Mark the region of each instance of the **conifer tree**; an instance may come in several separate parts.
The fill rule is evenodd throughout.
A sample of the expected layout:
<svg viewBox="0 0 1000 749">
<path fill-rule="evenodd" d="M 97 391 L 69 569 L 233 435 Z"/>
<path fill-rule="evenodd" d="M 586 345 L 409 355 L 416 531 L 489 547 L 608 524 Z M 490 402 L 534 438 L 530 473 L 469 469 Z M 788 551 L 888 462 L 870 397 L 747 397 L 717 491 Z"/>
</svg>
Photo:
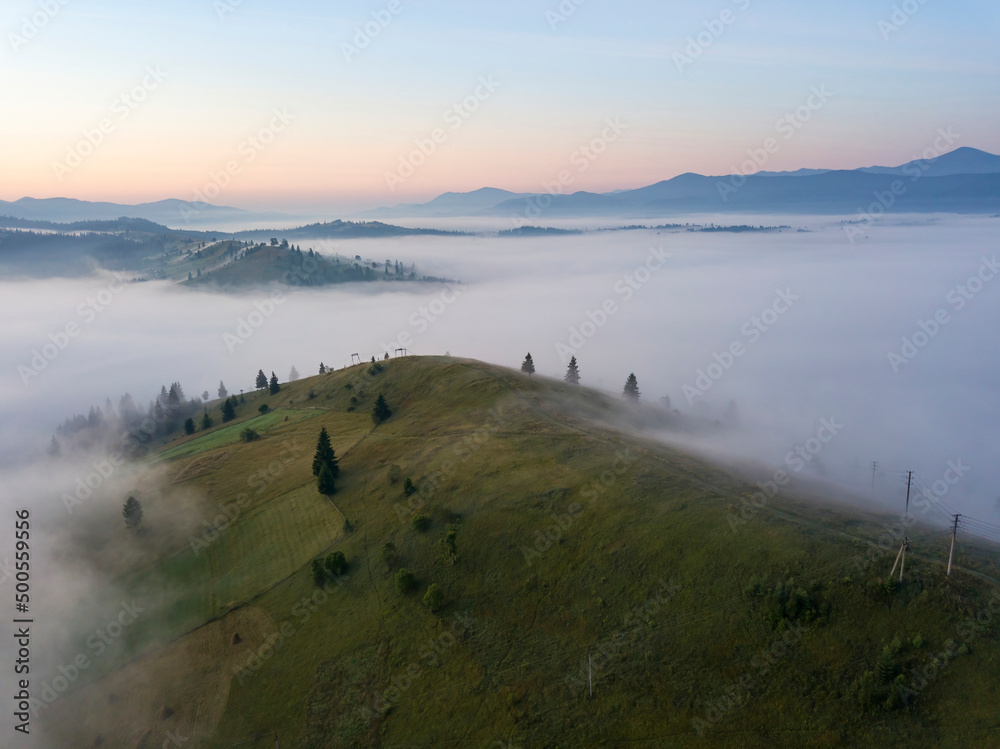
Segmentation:
<svg viewBox="0 0 1000 749">
<path fill-rule="evenodd" d="M 314 476 L 318 476 L 325 465 L 330 471 L 334 478 L 339 474 L 339 466 L 327 430 L 323 427 L 319 435 L 315 454 L 312 466 Z"/>
<path fill-rule="evenodd" d="M 259 370 L 256 377 L 255 385 L 256 389 L 261 390 L 268 387 L 268 381 L 266 376 L 263 371 L 264 370 Z"/>
<path fill-rule="evenodd" d="M 130 496 L 124 504 L 122 513 L 127 527 L 137 533 L 142 520 L 143 512 L 140 503 L 134 497 Z"/>
<path fill-rule="evenodd" d="M 371 415 L 373 422 L 377 425 L 388 419 L 392 414 L 392 413 L 388 406 L 383 394 L 380 393 L 372 409 Z"/>
<path fill-rule="evenodd" d="M 227 399 L 221 407 L 222 417 L 222 422 L 228 422 L 236 417 L 235 410 L 231 400 Z"/>
<path fill-rule="evenodd" d="M 630 373 L 623 389 L 623 397 L 638 402 L 640 398 L 640 393 L 637 382 L 637 379 L 634 373 Z"/>
<path fill-rule="evenodd" d="M 535 368 L 531 354 L 528 352 L 521 366 L 521 371 L 529 375 L 530 376 L 535 373 Z"/>
<path fill-rule="evenodd" d="M 224 385 L 221 379 L 218 390 L 218 397 L 221 399 L 227 398 L 228 392 Z"/>
<path fill-rule="evenodd" d="M 271 395 L 277 394 L 280 390 L 280 386 L 277 378 L 274 372 L 272 370 L 269 386 L 269 390 Z"/>
<path fill-rule="evenodd" d="M 317 478 L 317 488 L 320 493 L 327 496 L 331 495 L 336 491 L 335 484 L 335 478 L 328 465 L 324 464 L 321 468 Z"/>
<path fill-rule="evenodd" d="M 580 377 L 576 357 L 572 356 L 567 369 L 564 379 L 567 383 L 571 384 L 578 385 L 580 381 Z"/>
</svg>

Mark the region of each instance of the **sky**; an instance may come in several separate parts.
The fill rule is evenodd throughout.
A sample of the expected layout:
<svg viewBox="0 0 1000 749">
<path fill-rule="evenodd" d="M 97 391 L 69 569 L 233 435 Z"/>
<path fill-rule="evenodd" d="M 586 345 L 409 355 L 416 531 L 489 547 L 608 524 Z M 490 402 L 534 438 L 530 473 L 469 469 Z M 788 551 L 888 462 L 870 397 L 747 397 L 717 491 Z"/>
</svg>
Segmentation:
<svg viewBox="0 0 1000 749">
<path fill-rule="evenodd" d="M 952 128 L 962 145 L 1000 153 L 1000 46 L 1000 5 L 985 0 L 815 3 L 739 0 L 704 3 L 585 0 L 485 3 L 432 0 L 382 0 L 331 4 L 304 0 L 182 0 L 115 3 L 99 0 L 14 0 L 0 8 L 0 88 L 6 105 L 0 111 L 0 199 L 59 196 L 129 203 L 175 198 L 314 215 L 427 200 L 445 191 L 465 191 L 487 186 L 540 193 L 565 168 L 574 171 L 573 189 L 600 191 L 638 187 L 687 172 L 729 174 L 773 136 L 780 145 L 760 169 L 843 168 L 904 163 L 931 146 L 939 128 Z"/>
</svg>

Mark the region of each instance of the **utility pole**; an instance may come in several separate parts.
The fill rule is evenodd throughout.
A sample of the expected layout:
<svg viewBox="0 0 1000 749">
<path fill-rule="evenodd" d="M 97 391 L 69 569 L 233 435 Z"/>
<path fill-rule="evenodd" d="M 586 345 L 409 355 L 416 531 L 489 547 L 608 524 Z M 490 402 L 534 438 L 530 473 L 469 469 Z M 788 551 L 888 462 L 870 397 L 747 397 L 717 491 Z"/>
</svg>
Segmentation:
<svg viewBox="0 0 1000 749">
<path fill-rule="evenodd" d="M 872 492 L 874 491 L 876 470 L 878 470 L 878 461 L 872 461 L 872 479 L 871 488 Z"/>
<path fill-rule="evenodd" d="M 903 575 L 905 567 L 905 555 L 906 551 L 909 547 L 909 543 L 908 538 L 904 538 L 902 549 L 902 555 L 900 569 L 900 573 L 899 582 L 902 583 L 903 581 Z"/>
<path fill-rule="evenodd" d="M 957 532 L 957 527 L 960 514 L 955 514 L 954 519 L 952 537 L 946 576 L 950 578 L 950 574 L 952 567 L 953 554 L 955 545 L 955 540 Z"/>
<path fill-rule="evenodd" d="M 890 578 L 894 575 L 896 567 L 898 566 L 901 557 L 906 543 L 904 538 L 904 541 L 900 548 L 891 571 L 890 572 Z"/>
<path fill-rule="evenodd" d="M 913 471 L 908 471 L 907 482 L 906 502 L 905 509 L 904 518 L 908 516 L 908 507 L 910 492 Z"/>
</svg>

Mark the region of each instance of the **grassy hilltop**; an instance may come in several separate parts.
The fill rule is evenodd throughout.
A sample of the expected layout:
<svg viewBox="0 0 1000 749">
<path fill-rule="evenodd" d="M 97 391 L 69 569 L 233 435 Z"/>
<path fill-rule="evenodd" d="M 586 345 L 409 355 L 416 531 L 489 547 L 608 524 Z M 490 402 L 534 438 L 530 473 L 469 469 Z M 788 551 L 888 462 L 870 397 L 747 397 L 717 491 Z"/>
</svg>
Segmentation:
<svg viewBox="0 0 1000 749">
<path fill-rule="evenodd" d="M 656 419 L 597 392 L 473 361 L 439 357 L 409 357 L 308 378 L 248 397 L 234 421 L 172 442 L 152 456 L 136 490 L 144 503 L 146 532 L 136 538 L 117 520 L 102 554 L 123 595 L 145 604 L 146 612 L 41 719 L 62 746 L 161 747 L 170 735 L 188 737 L 186 746 L 223 747 L 285 747 L 905 746 L 996 746 L 1000 720 L 999 573 L 995 548 L 961 545 L 958 568 L 946 584 L 947 537 L 935 529 L 915 530 L 903 585 L 887 581 L 894 552 L 873 554 L 869 544 L 894 520 L 778 496 L 740 524 L 729 522 L 757 489 L 750 481 L 652 440 L 629 435 L 624 425 Z M 327 428 L 341 468 L 335 495 L 318 494 L 311 466 L 320 427 Z M 340 550 L 349 570 L 318 588 L 311 563 Z M 376 428 L 369 411 L 382 392 L 394 414 Z M 432 583 L 444 594 L 435 611 L 421 600 Z M 396 589 L 400 567 L 416 578 L 411 592 Z M 244 444 L 238 433 L 249 425 L 262 437 Z"/>
</svg>

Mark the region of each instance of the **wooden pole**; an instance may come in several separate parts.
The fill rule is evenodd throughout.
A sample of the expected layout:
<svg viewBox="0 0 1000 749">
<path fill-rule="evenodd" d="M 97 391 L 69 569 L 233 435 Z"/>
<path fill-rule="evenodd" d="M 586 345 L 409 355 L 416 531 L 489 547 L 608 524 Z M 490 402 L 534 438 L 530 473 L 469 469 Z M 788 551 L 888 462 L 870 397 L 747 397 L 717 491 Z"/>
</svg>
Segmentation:
<svg viewBox="0 0 1000 749">
<path fill-rule="evenodd" d="M 894 574 L 896 568 L 899 563 L 901 555 L 902 557 L 903 549 L 905 544 L 905 540 L 901 546 L 896 558 L 894 564 L 890 573 L 891 578 Z"/>
<path fill-rule="evenodd" d="M 960 516 L 957 513 L 954 517 L 954 522 L 948 563 L 946 577 L 950 577 L 952 566 L 953 557 L 958 520 Z"/>
</svg>

